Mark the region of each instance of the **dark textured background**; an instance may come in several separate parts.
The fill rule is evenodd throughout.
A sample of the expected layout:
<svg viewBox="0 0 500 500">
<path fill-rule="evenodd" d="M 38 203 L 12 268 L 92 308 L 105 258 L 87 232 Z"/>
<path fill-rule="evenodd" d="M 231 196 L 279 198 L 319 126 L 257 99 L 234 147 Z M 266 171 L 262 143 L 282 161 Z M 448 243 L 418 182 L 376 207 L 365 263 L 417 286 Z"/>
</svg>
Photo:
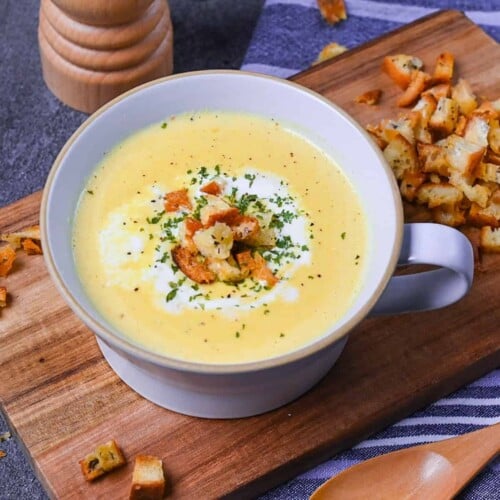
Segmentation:
<svg viewBox="0 0 500 500">
<path fill-rule="evenodd" d="M 6 205 L 43 187 L 48 172 L 59 150 L 78 126 L 83 122 L 87 115 L 70 109 L 57 100 L 46 87 L 42 79 L 37 40 L 39 0 L 0 0 L 0 206 Z M 175 72 L 212 68 L 238 68 L 241 64 L 264 0 L 170 0 L 171 11 L 175 37 Z M 0 449 L 6 452 L 8 456 L 0 460 L 0 500 L 47 499 L 14 438 L 0 444 Z M 8 426 L 0 414 L 0 434 L 8 430 Z"/>
</svg>

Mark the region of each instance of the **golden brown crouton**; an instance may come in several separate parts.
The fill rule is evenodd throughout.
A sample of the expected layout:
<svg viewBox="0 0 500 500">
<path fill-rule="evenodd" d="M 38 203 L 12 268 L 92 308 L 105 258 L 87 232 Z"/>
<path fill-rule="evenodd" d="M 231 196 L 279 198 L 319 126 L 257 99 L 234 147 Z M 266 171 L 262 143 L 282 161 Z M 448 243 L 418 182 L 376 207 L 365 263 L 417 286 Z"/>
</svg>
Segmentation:
<svg viewBox="0 0 500 500">
<path fill-rule="evenodd" d="M 450 134 L 454 131 L 458 118 L 458 107 L 454 100 L 442 96 L 438 101 L 436 109 L 429 121 L 429 127 L 441 136 L 446 136 Z"/>
<path fill-rule="evenodd" d="M 21 248 L 21 240 L 28 238 L 33 240 L 40 241 L 41 237 L 39 225 L 35 225 L 23 229 L 19 231 L 17 231 L 7 234 L 0 234 L 0 240 L 8 243 L 12 246 L 14 250 Z"/>
<path fill-rule="evenodd" d="M 3 286 L 1 286 L 0 289 L 0 308 L 3 308 L 7 306 L 7 288 Z"/>
<path fill-rule="evenodd" d="M 378 89 L 374 89 L 365 92 L 355 98 L 355 102 L 357 103 L 361 103 L 370 105 L 374 105 L 378 104 L 382 94 L 382 90 Z"/>
<path fill-rule="evenodd" d="M 446 151 L 446 157 L 451 169 L 455 170 L 463 174 L 468 175 L 474 171 L 484 156 L 485 148 L 472 143 L 457 135 L 453 134 L 445 139 L 442 144 Z"/>
<path fill-rule="evenodd" d="M 202 223 L 196 219 L 187 216 L 183 223 L 180 227 L 179 234 L 181 245 L 186 248 L 193 253 L 197 253 L 198 251 L 193 239 L 194 234 L 199 230 L 203 228 Z"/>
<path fill-rule="evenodd" d="M 453 205 L 461 201 L 463 196 L 462 192 L 458 189 L 450 184 L 446 183 L 437 184 L 431 183 L 425 183 L 417 190 L 417 199 L 420 203 L 425 204 L 430 208 L 434 208 L 441 205 Z"/>
<path fill-rule="evenodd" d="M 422 97 L 427 96 L 433 97 L 437 102 L 441 98 L 446 97 L 446 98 L 450 97 L 451 89 L 451 85 L 446 83 L 441 83 L 443 84 L 434 85 L 426 90 L 422 93 Z"/>
<path fill-rule="evenodd" d="M 460 112 L 466 116 L 476 109 L 478 105 L 476 97 L 467 81 L 463 79 L 459 79 L 457 84 L 453 87 L 451 93 L 451 97 L 458 105 Z"/>
<path fill-rule="evenodd" d="M 205 260 L 198 255 L 191 253 L 188 249 L 179 245 L 174 247 L 171 252 L 173 261 L 185 275 L 196 283 L 205 284 L 214 282 L 216 277 L 214 273 L 209 269 Z"/>
<path fill-rule="evenodd" d="M 402 54 L 397 54 L 384 57 L 382 68 L 395 83 L 404 90 L 407 88 L 411 81 L 412 73 L 416 70 L 420 70 L 423 66 L 422 61 L 418 58 L 410 55 Z"/>
<path fill-rule="evenodd" d="M 344 46 L 334 42 L 328 44 L 321 50 L 313 64 L 314 65 L 318 64 L 325 61 L 333 58 L 341 54 L 346 52 L 348 49 Z"/>
<path fill-rule="evenodd" d="M 391 140 L 383 152 L 384 156 L 391 167 L 397 179 L 401 180 L 406 172 L 415 172 L 418 168 L 418 160 L 414 145 L 410 143 L 402 135 L 398 135 L 392 140 Z"/>
<path fill-rule="evenodd" d="M 236 254 L 236 258 L 239 265 L 243 272 L 247 272 L 256 279 L 266 281 L 269 286 L 274 286 L 279 280 L 272 272 L 269 268 L 265 259 L 257 252 L 253 255 L 249 250 Z"/>
<path fill-rule="evenodd" d="M 316 0 L 322 16 L 329 24 L 334 24 L 346 19 L 347 15 L 345 7 L 344 0 Z"/>
<path fill-rule="evenodd" d="M 181 208 L 185 208 L 191 210 L 192 206 L 188 196 L 188 189 L 182 189 L 176 191 L 170 192 L 165 195 L 165 199 L 164 206 L 166 212 L 176 212 Z"/>
<path fill-rule="evenodd" d="M 437 60 L 436 65 L 433 76 L 433 82 L 440 83 L 447 83 L 451 81 L 453 76 L 454 62 L 454 56 L 448 52 L 444 52 L 439 55 Z"/>
<path fill-rule="evenodd" d="M 444 205 L 432 209 L 434 221 L 438 223 L 447 225 L 453 227 L 457 227 L 462 225 L 465 223 L 465 219 L 464 212 L 455 206 Z"/>
<path fill-rule="evenodd" d="M 0 247 L 0 277 L 6 277 L 11 270 L 13 265 L 16 258 L 16 253 L 14 249 L 9 245 L 4 245 L 6 246 Z"/>
<path fill-rule="evenodd" d="M 406 172 L 404 175 L 400 185 L 400 190 L 403 197 L 410 202 L 414 200 L 416 196 L 418 188 L 424 183 L 426 178 L 425 174 L 418 172 Z"/>
<path fill-rule="evenodd" d="M 114 440 L 110 440 L 109 442 L 99 446 L 91 453 L 81 460 L 79 462 L 82 471 L 87 481 L 92 481 L 97 478 L 125 464 L 126 462 L 122 452 Z"/>
<path fill-rule="evenodd" d="M 144 455 L 138 455 L 135 459 L 130 496 L 130 500 L 160 500 L 163 498 L 165 489 L 165 478 L 163 468 L 162 460 L 154 456 Z"/>
<path fill-rule="evenodd" d="M 485 252 L 492 253 L 500 253 L 500 229 L 498 228 L 493 229 L 492 227 L 486 226 L 481 228 L 480 238 L 481 242 L 481 246 Z"/>
<path fill-rule="evenodd" d="M 37 255 L 42 254 L 42 250 L 41 247 L 32 240 L 29 238 L 22 240 L 22 246 L 24 251 L 29 255 Z"/>
<path fill-rule="evenodd" d="M 419 98 L 421 94 L 424 90 L 430 78 L 428 74 L 422 71 L 417 70 L 412 73 L 411 77 L 410 82 L 404 93 L 398 98 L 397 103 L 398 107 L 404 107 L 412 105 Z"/>
<path fill-rule="evenodd" d="M 222 188 L 220 184 L 215 181 L 212 181 L 207 184 L 201 187 L 199 191 L 216 196 L 221 194 L 222 190 Z"/>
<path fill-rule="evenodd" d="M 465 140 L 485 148 L 488 146 L 488 138 L 490 127 L 488 121 L 484 117 L 480 116 L 471 116 L 467 122 L 464 132 L 463 136 Z"/>
<path fill-rule="evenodd" d="M 230 226 L 235 241 L 245 241 L 254 237 L 259 233 L 260 229 L 259 222 L 257 218 L 252 216 L 240 215 Z"/>
</svg>

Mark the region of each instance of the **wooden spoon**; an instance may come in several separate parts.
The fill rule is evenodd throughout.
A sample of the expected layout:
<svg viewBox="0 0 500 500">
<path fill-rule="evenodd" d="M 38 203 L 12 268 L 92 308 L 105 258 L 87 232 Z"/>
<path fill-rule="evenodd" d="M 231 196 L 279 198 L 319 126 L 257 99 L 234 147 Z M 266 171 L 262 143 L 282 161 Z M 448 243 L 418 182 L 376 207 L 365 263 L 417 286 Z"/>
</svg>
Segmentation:
<svg viewBox="0 0 500 500">
<path fill-rule="evenodd" d="M 327 481 L 312 494 L 310 500 L 398 499 L 412 499 L 441 500 L 453 498 L 500 450 L 500 423 L 486 428 L 450 439 L 396 451 L 373 458 L 349 468 Z"/>
</svg>

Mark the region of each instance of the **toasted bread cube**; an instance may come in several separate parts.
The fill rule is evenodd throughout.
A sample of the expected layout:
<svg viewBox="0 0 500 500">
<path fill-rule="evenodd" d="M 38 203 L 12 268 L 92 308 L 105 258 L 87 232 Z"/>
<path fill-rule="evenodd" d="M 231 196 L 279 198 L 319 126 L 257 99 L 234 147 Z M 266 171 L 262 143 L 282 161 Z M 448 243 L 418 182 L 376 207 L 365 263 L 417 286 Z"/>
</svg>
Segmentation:
<svg viewBox="0 0 500 500">
<path fill-rule="evenodd" d="M 429 121 L 437 106 L 437 100 L 431 95 L 422 95 L 417 104 L 413 107 L 412 111 L 418 112 L 421 118 L 420 121 L 420 125 L 425 128 L 427 127 Z"/>
<path fill-rule="evenodd" d="M 418 160 L 415 148 L 408 140 L 401 135 L 397 135 L 393 140 L 391 140 L 383 152 L 384 156 L 391 167 L 397 179 L 402 180 L 406 172 L 416 172 L 418 169 Z"/>
<path fill-rule="evenodd" d="M 451 81 L 453 76 L 454 62 L 454 56 L 448 52 L 444 52 L 438 56 L 433 76 L 433 81 L 440 83 L 447 83 Z"/>
<path fill-rule="evenodd" d="M 216 214 L 228 213 L 226 211 L 232 210 L 238 212 L 236 208 L 231 206 L 218 196 L 207 194 L 205 197 L 208 203 L 200 209 L 200 219 L 203 225 L 206 226 L 212 225 L 218 220 Z"/>
<path fill-rule="evenodd" d="M 500 154 L 497 154 L 489 148 L 488 148 L 485 154 L 484 159 L 486 162 L 495 164 L 496 165 L 500 165 Z"/>
<path fill-rule="evenodd" d="M 99 446 L 91 453 L 83 459 L 79 461 L 80 466 L 86 480 L 91 481 L 125 464 L 126 462 L 122 452 L 114 440 L 110 440 L 109 442 Z"/>
<path fill-rule="evenodd" d="M 471 224 L 480 227 L 487 225 L 496 228 L 500 226 L 500 205 L 494 203 L 489 205 L 485 208 L 481 208 L 478 204 L 472 203 L 468 214 L 467 221 Z"/>
<path fill-rule="evenodd" d="M 473 181 L 471 176 L 466 176 L 457 171 L 453 171 L 449 178 L 449 183 L 461 190 L 470 201 L 477 203 L 480 207 L 485 208 L 491 195 L 491 191 L 485 186 L 478 184 L 473 185 Z"/>
<path fill-rule="evenodd" d="M 368 132 L 373 141 L 374 141 L 381 150 L 385 149 L 388 143 L 386 141 L 376 134 L 368 130 Z"/>
<path fill-rule="evenodd" d="M 490 128 L 487 139 L 488 143 L 488 144 L 491 149 L 495 154 L 500 155 L 500 126 L 495 126 Z"/>
<path fill-rule="evenodd" d="M 453 87 L 451 93 L 451 97 L 458 105 L 460 112 L 461 113 L 467 116 L 475 110 L 478 106 L 476 97 L 467 81 L 463 79 L 459 79 L 457 84 Z"/>
<path fill-rule="evenodd" d="M 465 219 L 464 212 L 459 209 L 454 205 L 450 206 L 446 205 L 442 205 L 444 206 L 437 207 L 433 209 L 433 213 L 434 221 L 438 223 L 446 225 L 452 227 L 457 227 L 462 225 L 465 223 Z"/>
<path fill-rule="evenodd" d="M 383 61 L 382 68 L 395 83 L 403 90 L 407 88 L 411 81 L 412 73 L 416 70 L 420 70 L 423 66 L 423 62 L 418 58 L 410 55 L 402 54 L 398 54 L 396 55 L 386 56 Z"/>
<path fill-rule="evenodd" d="M 488 253 L 500 253 L 500 229 L 498 228 L 493 229 L 492 227 L 486 226 L 481 228 L 480 239 L 481 248 Z"/>
<path fill-rule="evenodd" d="M 39 225 L 34 225 L 18 231 L 7 234 L 0 234 L 0 241 L 4 241 L 8 243 L 12 246 L 14 250 L 21 249 L 21 240 L 28 238 L 32 240 L 40 241 L 41 237 Z"/>
<path fill-rule="evenodd" d="M 468 121 L 463 136 L 465 140 L 486 148 L 488 145 L 488 137 L 490 129 L 489 123 L 484 117 L 478 116 L 471 116 Z"/>
<path fill-rule="evenodd" d="M 430 209 L 443 205 L 454 205 L 458 203 L 462 200 L 463 196 L 462 192 L 458 189 L 450 184 L 446 183 L 437 184 L 431 183 L 425 183 L 417 190 L 417 201 L 422 204 L 426 204 Z"/>
<path fill-rule="evenodd" d="M 474 172 L 477 166 L 481 161 L 484 155 L 485 148 L 467 141 L 463 138 L 454 134 L 446 138 L 446 139 L 443 143 L 446 153 L 448 162 L 451 168 L 465 175 L 469 175 Z"/>
<path fill-rule="evenodd" d="M 325 61 L 333 58 L 347 51 L 349 49 L 344 46 L 334 42 L 328 44 L 321 50 L 313 64 L 314 65 L 321 63 Z"/>
<path fill-rule="evenodd" d="M 156 457 L 147 455 L 138 455 L 135 459 L 130 496 L 130 500 L 160 500 L 163 498 L 165 489 L 165 478 L 163 468 L 162 460 Z"/>
<path fill-rule="evenodd" d="M 471 113 L 482 116 L 489 120 L 495 120 L 500 117 L 499 113 L 493 105 L 491 101 L 486 100 L 481 103 L 478 108 Z"/>
<path fill-rule="evenodd" d="M 0 247 L 0 277 L 6 277 L 11 270 L 13 266 L 14 262 L 16 258 L 16 253 L 14 249 L 9 245 L 4 245 L 6 246 Z"/>
<path fill-rule="evenodd" d="M 417 70 L 412 74 L 410 82 L 404 93 L 398 98 L 397 103 L 398 107 L 404 107 L 412 105 L 419 98 L 421 94 L 424 90 L 430 78 L 428 74 L 422 71 Z"/>
<path fill-rule="evenodd" d="M 164 207 L 166 212 L 175 212 L 181 209 L 191 210 L 192 208 L 191 202 L 188 195 L 188 190 L 186 188 L 167 193 L 164 198 Z"/>
<path fill-rule="evenodd" d="M 382 90 L 378 89 L 374 89 L 365 92 L 355 98 L 355 102 L 357 103 L 361 103 L 370 105 L 374 105 L 378 104 L 379 101 L 382 94 Z"/>
<path fill-rule="evenodd" d="M 233 233 L 234 241 L 246 241 L 257 235 L 260 229 L 259 221 L 256 217 L 244 215 L 240 215 L 231 225 L 230 227 Z"/>
<path fill-rule="evenodd" d="M 173 261 L 186 276 L 196 283 L 204 284 L 213 283 L 217 276 L 208 268 L 206 261 L 202 259 L 200 255 L 194 254 L 187 248 L 178 245 L 172 249 L 171 253 Z"/>
<path fill-rule="evenodd" d="M 474 172 L 475 177 L 488 182 L 492 182 L 500 184 L 500 165 L 492 164 L 494 163 L 481 162 L 478 166 Z"/>
<path fill-rule="evenodd" d="M 198 250 L 193 240 L 193 235 L 199 230 L 204 228 L 201 222 L 191 217 L 187 217 L 180 226 L 179 231 L 179 237 L 181 245 L 193 253 L 197 253 Z"/>
<path fill-rule="evenodd" d="M 409 116 L 404 116 L 396 120 L 382 120 L 381 125 L 381 136 L 385 141 L 389 142 L 399 135 L 402 135 L 410 144 L 415 144 L 415 135 L 414 130 L 420 117 L 416 114 Z"/>
<path fill-rule="evenodd" d="M 427 96 L 434 97 L 437 101 L 441 98 L 447 97 L 446 98 L 450 97 L 451 91 L 451 85 L 448 83 L 441 83 L 443 84 L 434 85 L 426 90 L 422 93 L 422 97 Z"/>
<path fill-rule="evenodd" d="M 220 195 L 222 192 L 222 185 L 214 180 L 213 180 L 208 183 L 204 185 L 200 188 L 200 191 L 204 193 L 209 194 L 216 196 Z"/>
<path fill-rule="evenodd" d="M 317 3 L 320 10 L 322 16 L 327 22 L 331 24 L 335 24 L 343 20 L 347 19 L 347 15 L 344 0 L 317 0 Z"/>
<path fill-rule="evenodd" d="M 425 174 L 420 172 L 406 172 L 404 175 L 400 185 L 400 191 L 403 197 L 410 202 L 414 200 L 416 196 L 419 187 L 425 182 L 426 178 Z"/>
<path fill-rule="evenodd" d="M 3 286 L 1 286 L 0 289 L 0 308 L 3 308 L 7 306 L 7 288 Z"/>
<path fill-rule="evenodd" d="M 468 120 L 465 115 L 459 115 L 456 126 L 455 127 L 454 133 L 459 136 L 463 137 L 465 133 L 465 129 L 467 125 L 468 121 Z"/>
<path fill-rule="evenodd" d="M 22 241 L 22 246 L 24 251 L 29 255 L 40 255 L 43 253 L 41 247 L 31 239 L 27 238 Z"/>
<path fill-rule="evenodd" d="M 417 146 L 418 157 L 421 165 L 424 172 L 437 174 L 441 176 L 448 176 L 450 167 L 449 163 L 448 163 L 446 151 L 444 147 L 433 144 L 418 143 Z"/>
<path fill-rule="evenodd" d="M 446 98 L 439 98 L 436 109 L 429 121 L 429 127 L 442 136 L 446 136 L 450 134 L 454 131 L 458 118 L 458 106 L 452 99 Z"/>
</svg>

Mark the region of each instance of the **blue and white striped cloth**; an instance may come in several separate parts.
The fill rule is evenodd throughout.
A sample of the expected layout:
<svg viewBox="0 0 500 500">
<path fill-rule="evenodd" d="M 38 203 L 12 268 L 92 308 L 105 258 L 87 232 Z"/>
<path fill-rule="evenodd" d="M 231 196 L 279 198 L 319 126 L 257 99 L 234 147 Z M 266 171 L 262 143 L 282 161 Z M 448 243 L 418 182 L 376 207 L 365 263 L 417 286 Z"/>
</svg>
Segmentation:
<svg viewBox="0 0 500 500">
<path fill-rule="evenodd" d="M 500 41 L 500 0 L 345 0 L 348 18 L 337 25 L 332 26 L 323 21 L 316 6 L 316 0 L 267 0 L 264 7 L 242 67 L 246 70 L 269 74 L 285 78 L 310 66 L 324 46 L 333 41 L 352 48 L 433 12 L 444 9 L 454 9 L 464 11 L 469 18 L 496 40 Z"/>
<path fill-rule="evenodd" d="M 315 0 L 266 0 L 263 10 L 245 59 L 242 69 L 283 77 L 287 77 L 309 67 L 323 46 L 333 41 L 351 48 L 440 9 L 455 9 L 465 11 L 468 17 L 481 27 L 496 40 L 500 40 L 500 0 L 345 0 L 348 15 L 348 19 L 332 27 L 323 21 L 317 8 Z M 496 370 L 490 374 L 419 412 L 360 443 L 352 449 L 342 452 L 329 461 L 264 495 L 262 499 L 297 499 L 308 498 L 312 491 L 327 479 L 354 464 L 381 454 L 412 445 L 445 439 L 500 422 L 500 370 Z M 500 458 L 491 463 L 461 494 L 461 498 L 487 500 L 500 499 Z"/>
</svg>

